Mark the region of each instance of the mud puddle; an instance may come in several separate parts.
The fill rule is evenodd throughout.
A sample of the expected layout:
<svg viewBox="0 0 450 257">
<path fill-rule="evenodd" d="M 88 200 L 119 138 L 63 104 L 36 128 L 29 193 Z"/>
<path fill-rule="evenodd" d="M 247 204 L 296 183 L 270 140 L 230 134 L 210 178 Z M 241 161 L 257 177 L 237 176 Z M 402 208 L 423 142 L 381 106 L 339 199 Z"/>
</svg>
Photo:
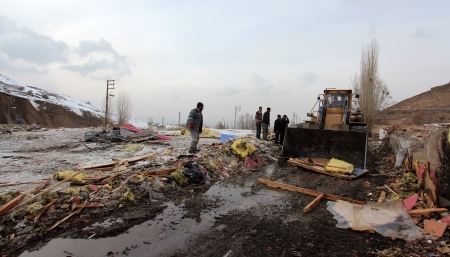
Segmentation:
<svg viewBox="0 0 450 257">
<path fill-rule="evenodd" d="M 204 192 L 198 191 L 189 192 L 194 199 L 207 199 L 212 200 L 216 203 L 213 207 L 201 210 L 197 217 L 185 215 L 190 211 L 184 203 L 177 205 L 171 202 L 167 203 L 167 208 L 154 219 L 132 227 L 127 232 L 115 237 L 95 239 L 54 239 L 37 251 L 25 252 L 19 256 L 33 256 L 37 257 L 44 256 L 106 256 L 113 253 L 117 256 L 149 256 L 168 255 L 181 248 L 189 245 L 189 237 L 200 234 L 208 230 L 213 229 L 218 231 L 224 229 L 223 225 L 214 227 L 215 222 L 223 216 L 233 212 L 250 208 L 264 212 L 266 206 L 277 205 L 281 204 L 280 198 L 285 194 L 271 189 L 263 189 L 250 195 L 251 188 L 246 184 L 245 188 L 218 182 Z M 92 230 L 92 226 L 108 226 L 122 220 L 108 220 L 100 224 L 94 224 L 87 228 Z M 262 175 L 266 172 L 263 168 Z"/>
</svg>

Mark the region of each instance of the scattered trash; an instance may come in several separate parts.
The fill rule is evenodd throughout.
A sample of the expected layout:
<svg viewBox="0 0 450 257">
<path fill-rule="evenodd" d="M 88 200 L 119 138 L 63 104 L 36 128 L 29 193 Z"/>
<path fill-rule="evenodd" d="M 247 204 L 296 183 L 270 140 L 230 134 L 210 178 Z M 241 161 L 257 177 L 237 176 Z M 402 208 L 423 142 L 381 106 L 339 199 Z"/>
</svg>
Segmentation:
<svg viewBox="0 0 450 257">
<path fill-rule="evenodd" d="M 403 204 L 402 201 L 395 201 L 379 203 L 366 204 L 362 206 L 355 205 L 351 203 L 343 201 L 338 201 L 334 202 L 330 201 L 327 204 L 327 208 L 334 216 L 338 223 L 336 226 L 339 228 L 350 228 L 359 231 L 374 231 L 386 237 L 389 237 L 393 239 L 399 238 L 408 241 L 412 241 L 421 237 L 421 233 L 418 228 L 414 223 Z"/>
</svg>

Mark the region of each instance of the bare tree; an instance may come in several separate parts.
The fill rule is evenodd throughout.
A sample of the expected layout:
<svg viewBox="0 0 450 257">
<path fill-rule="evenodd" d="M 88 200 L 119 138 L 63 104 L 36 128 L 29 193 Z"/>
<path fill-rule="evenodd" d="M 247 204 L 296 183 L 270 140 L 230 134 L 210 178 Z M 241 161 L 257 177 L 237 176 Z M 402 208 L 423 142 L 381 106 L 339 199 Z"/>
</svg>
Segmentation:
<svg viewBox="0 0 450 257">
<path fill-rule="evenodd" d="M 247 113 L 239 115 L 237 121 L 237 128 L 242 129 L 255 129 L 256 125 L 255 124 L 254 119 L 252 115 L 248 113 Z"/>
<path fill-rule="evenodd" d="M 107 124 L 112 125 L 113 125 L 114 122 L 113 121 L 115 108 L 113 104 L 113 98 L 111 97 L 109 97 L 108 102 L 108 112 L 106 116 L 108 117 Z M 101 109 L 103 114 L 103 118 L 105 118 L 106 108 L 106 100 L 107 99 L 103 98 L 101 106 Z"/>
<path fill-rule="evenodd" d="M 360 71 L 356 73 L 351 79 L 354 92 L 355 93 L 360 95 L 359 102 L 359 106 L 362 110 L 364 114 L 364 120 L 370 133 L 372 127 L 373 127 L 377 112 L 387 107 L 391 104 L 391 97 L 389 94 L 389 90 L 386 84 L 379 76 L 378 64 L 379 52 L 379 48 L 377 40 L 373 39 L 367 46 L 363 47 L 360 64 Z"/>
<path fill-rule="evenodd" d="M 152 129 L 154 125 L 155 124 L 152 116 L 151 115 L 148 119 L 147 123 L 150 130 L 151 129 Z"/>
<path fill-rule="evenodd" d="M 119 125 L 128 122 L 128 121 L 131 117 L 132 112 L 134 108 L 134 106 L 128 93 L 124 91 L 121 91 L 117 96 L 116 102 L 117 116 L 117 122 Z"/>
<path fill-rule="evenodd" d="M 216 125 L 215 128 L 218 129 L 225 129 L 225 125 L 221 122 L 223 121 L 219 121 Z"/>
</svg>

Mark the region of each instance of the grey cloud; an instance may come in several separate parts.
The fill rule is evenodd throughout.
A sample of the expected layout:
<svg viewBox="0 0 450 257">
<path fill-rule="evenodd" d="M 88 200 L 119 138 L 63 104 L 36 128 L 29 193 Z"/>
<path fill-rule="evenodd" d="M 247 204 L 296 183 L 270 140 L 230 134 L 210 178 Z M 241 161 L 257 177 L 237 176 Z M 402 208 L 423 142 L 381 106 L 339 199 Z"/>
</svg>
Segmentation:
<svg viewBox="0 0 450 257">
<path fill-rule="evenodd" d="M 173 98 L 174 101 L 179 101 L 180 99 L 179 95 L 176 93 L 174 93 L 172 98 Z"/>
<path fill-rule="evenodd" d="M 103 78 L 103 76 L 99 76 L 98 73 L 113 73 L 115 78 L 131 74 L 130 65 L 130 61 L 128 57 L 121 55 L 115 51 L 110 43 L 104 39 L 97 40 L 99 41 L 90 40 L 86 40 L 79 42 L 79 46 L 73 51 L 81 57 L 91 57 L 85 64 L 67 65 L 64 67 L 71 71 L 80 73 L 83 75 L 89 75 L 93 78 Z M 95 58 L 90 55 L 92 54 L 96 55 Z"/>
<path fill-rule="evenodd" d="M 270 85 L 268 80 L 265 79 L 258 75 L 254 74 L 251 80 L 251 84 L 252 84 L 256 93 L 257 94 L 261 95 L 265 95 L 269 94 L 270 90 L 273 89 L 273 85 Z"/>
<path fill-rule="evenodd" d="M 413 37 L 418 38 L 423 38 L 431 36 L 422 29 L 419 29 L 415 31 L 412 35 Z"/>
<path fill-rule="evenodd" d="M 18 27 L 16 23 L 0 16 L 0 51 L 12 60 L 18 59 L 30 63 L 40 65 L 46 65 L 51 63 L 67 61 L 67 51 L 69 48 L 67 44 L 63 42 L 54 40 L 49 36 L 39 34 L 28 28 Z"/>
<path fill-rule="evenodd" d="M 242 89 L 237 88 L 234 86 L 223 86 L 225 87 L 221 87 L 216 93 L 216 95 L 224 96 L 227 95 L 234 95 L 239 93 L 243 91 Z"/>
<path fill-rule="evenodd" d="M 299 80 L 303 81 L 303 83 L 302 87 L 306 87 L 314 83 L 318 78 L 318 74 L 310 72 L 308 72 Z"/>
</svg>

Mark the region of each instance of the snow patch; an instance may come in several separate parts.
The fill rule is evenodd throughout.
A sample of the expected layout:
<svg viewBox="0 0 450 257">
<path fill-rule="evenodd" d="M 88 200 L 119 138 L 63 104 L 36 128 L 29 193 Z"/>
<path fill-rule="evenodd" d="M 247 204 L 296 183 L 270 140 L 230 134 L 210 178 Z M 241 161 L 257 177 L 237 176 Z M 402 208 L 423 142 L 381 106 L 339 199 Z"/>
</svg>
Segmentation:
<svg viewBox="0 0 450 257">
<path fill-rule="evenodd" d="M 84 101 L 65 95 L 53 93 L 42 89 L 25 85 L 15 81 L 1 74 L 0 75 L 0 92 L 17 97 L 28 99 L 32 105 L 37 110 L 39 110 L 39 102 L 43 102 L 45 107 L 45 103 L 49 103 L 62 106 L 75 113 L 80 116 L 85 112 L 97 117 L 102 117 L 103 113 L 100 108 Z M 146 122 L 140 121 L 132 118 L 128 123 L 129 123 L 138 128 L 147 128 L 148 126 Z"/>
</svg>

